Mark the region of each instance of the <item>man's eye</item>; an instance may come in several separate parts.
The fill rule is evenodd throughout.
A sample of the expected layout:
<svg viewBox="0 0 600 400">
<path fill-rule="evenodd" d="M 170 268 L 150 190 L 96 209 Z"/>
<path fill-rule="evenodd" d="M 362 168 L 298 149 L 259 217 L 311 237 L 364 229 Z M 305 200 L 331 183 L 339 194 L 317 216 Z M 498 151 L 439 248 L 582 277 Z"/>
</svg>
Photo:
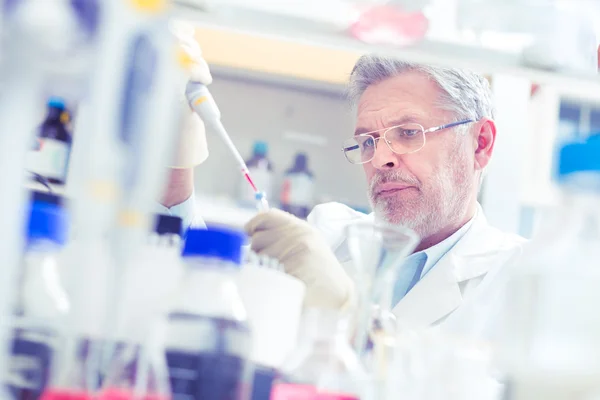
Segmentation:
<svg viewBox="0 0 600 400">
<path fill-rule="evenodd" d="M 421 130 L 417 129 L 399 129 L 399 133 L 401 137 L 413 137 L 419 134 Z"/>
<path fill-rule="evenodd" d="M 368 138 L 363 142 L 363 146 L 367 148 L 376 146 L 375 145 L 375 142 L 373 138 Z"/>
</svg>

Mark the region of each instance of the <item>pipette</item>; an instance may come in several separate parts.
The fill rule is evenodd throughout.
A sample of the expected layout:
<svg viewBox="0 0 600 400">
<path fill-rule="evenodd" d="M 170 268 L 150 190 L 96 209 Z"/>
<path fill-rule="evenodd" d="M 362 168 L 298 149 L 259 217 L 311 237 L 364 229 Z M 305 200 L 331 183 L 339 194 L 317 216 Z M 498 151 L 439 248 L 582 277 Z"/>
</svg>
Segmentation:
<svg viewBox="0 0 600 400">
<path fill-rule="evenodd" d="M 222 124 L 220 111 L 208 89 L 204 84 L 197 82 L 189 81 L 186 87 L 186 96 L 190 106 L 200 117 L 206 126 L 210 126 L 223 140 L 233 156 L 246 180 L 250 185 L 254 191 L 258 209 L 263 211 L 269 208 L 265 193 L 258 190 L 249 173 L 248 167 Z"/>
</svg>

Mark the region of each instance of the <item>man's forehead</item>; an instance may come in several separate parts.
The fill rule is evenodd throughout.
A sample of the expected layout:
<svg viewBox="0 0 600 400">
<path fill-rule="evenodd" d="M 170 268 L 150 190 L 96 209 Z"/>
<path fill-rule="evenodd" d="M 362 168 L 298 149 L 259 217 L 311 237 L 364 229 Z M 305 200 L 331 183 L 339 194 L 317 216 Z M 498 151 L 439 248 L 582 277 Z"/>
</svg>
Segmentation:
<svg viewBox="0 0 600 400">
<path fill-rule="evenodd" d="M 411 112 L 407 112 L 407 110 L 403 110 L 388 115 L 380 116 L 373 115 L 372 117 L 365 116 L 357 118 L 355 130 L 355 134 L 359 134 L 366 133 L 381 129 L 408 123 L 418 123 L 422 124 L 424 119 L 427 116 L 423 113 Z"/>
<path fill-rule="evenodd" d="M 356 121 L 357 133 L 361 133 L 409 122 L 420 122 L 434 111 L 440 95 L 440 90 L 432 81 L 422 74 L 409 72 L 380 82 L 367 88 L 359 100 L 357 110 L 357 117 Z"/>
</svg>

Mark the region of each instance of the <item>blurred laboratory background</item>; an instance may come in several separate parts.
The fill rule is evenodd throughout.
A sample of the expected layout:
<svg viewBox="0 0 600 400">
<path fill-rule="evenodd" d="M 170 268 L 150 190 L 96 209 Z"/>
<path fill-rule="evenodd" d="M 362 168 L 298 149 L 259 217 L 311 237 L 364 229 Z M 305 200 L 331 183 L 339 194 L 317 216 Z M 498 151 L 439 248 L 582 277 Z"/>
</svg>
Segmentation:
<svg viewBox="0 0 600 400">
<path fill-rule="evenodd" d="M 341 147 L 342 141 L 353 134 L 353 109 L 346 99 L 345 85 L 355 61 L 366 52 L 377 52 L 415 61 L 471 67 L 487 75 L 493 87 L 498 114 L 499 138 L 493 164 L 488 171 L 480 199 L 489 221 L 501 228 L 530 237 L 535 227 L 538 210 L 552 200 L 552 151 L 558 140 L 585 136 L 600 130 L 600 95 L 584 79 L 597 69 L 597 49 L 600 33 L 600 5 L 593 0 L 563 1 L 536 0 L 501 2 L 480 0 L 360 1 L 287 1 L 275 3 L 267 0 L 242 1 L 176 0 L 174 16 L 195 25 L 195 35 L 215 79 L 210 89 L 221 110 L 223 124 L 251 170 L 254 178 L 272 203 L 304 218 L 314 205 L 331 201 L 341 202 L 361 212 L 370 212 L 362 169 L 346 162 Z M 195 189 L 199 212 L 205 220 L 237 225 L 253 216 L 254 194 L 229 158 L 227 146 L 209 130 L 207 137 L 210 155 L 205 163 L 195 169 Z M 76 101 L 70 99 L 62 119 L 69 124 L 77 110 Z M 374 11 L 359 16 L 355 10 L 360 6 L 374 7 Z M 397 21 L 403 21 L 401 29 L 382 29 L 379 24 L 392 26 Z M 49 99 L 48 106 L 59 105 L 64 99 Z M 39 157 L 39 148 L 29 158 Z"/>
<path fill-rule="evenodd" d="M 498 147 L 480 199 L 487 216 L 496 226 L 530 237 L 534 228 L 539 209 L 552 200 L 552 151 L 558 140 L 585 136 L 600 130 L 600 96 L 588 86 L 582 93 L 567 81 L 572 77 L 594 73 L 597 65 L 597 47 L 600 35 L 600 6 L 594 1 L 517 1 L 505 2 L 465 0 L 370 2 L 376 5 L 392 3 L 404 11 L 395 17 L 417 22 L 425 17 L 428 29 L 368 35 L 368 28 L 362 31 L 349 10 L 350 1 L 312 2 L 283 2 L 276 6 L 270 1 L 235 2 L 225 1 L 213 6 L 214 16 L 197 29 L 196 36 L 213 71 L 214 82 L 211 90 L 222 110 L 223 121 L 246 160 L 254 159 L 252 168 L 274 205 L 292 201 L 310 209 L 313 205 L 329 201 L 341 202 L 363 212 L 370 211 L 362 168 L 347 163 L 341 151 L 341 141 L 353 133 L 353 111 L 345 96 L 345 85 L 354 63 L 363 52 L 372 50 L 426 62 L 456 64 L 477 69 L 488 76 L 494 89 L 499 121 Z M 223 204 L 243 204 L 249 195 L 236 170 L 225 163 L 227 150 L 220 140 L 208 135 L 210 157 L 196 172 L 196 188 L 200 210 L 209 221 Z M 210 2 L 181 1 L 181 16 L 194 15 L 202 4 L 210 10 Z M 306 176 L 304 180 L 292 179 L 292 188 L 301 184 L 301 198 L 292 190 L 290 199 L 290 173 L 298 156 L 306 161 L 292 176 Z M 367 47 L 348 36 L 372 43 Z M 558 76 L 559 86 L 551 83 Z M 352 26 L 349 34 L 343 28 Z"/>
</svg>

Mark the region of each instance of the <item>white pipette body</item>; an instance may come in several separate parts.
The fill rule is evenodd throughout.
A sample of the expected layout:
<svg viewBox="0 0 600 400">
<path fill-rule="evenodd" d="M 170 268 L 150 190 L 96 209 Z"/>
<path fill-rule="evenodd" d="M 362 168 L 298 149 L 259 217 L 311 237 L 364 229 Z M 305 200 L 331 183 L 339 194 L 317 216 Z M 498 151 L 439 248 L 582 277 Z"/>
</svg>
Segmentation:
<svg viewBox="0 0 600 400">
<path fill-rule="evenodd" d="M 190 81 L 187 85 L 186 90 L 186 96 L 190 106 L 200 117 L 205 124 L 210 126 L 224 141 L 230 151 L 243 172 L 247 173 L 248 169 L 244 160 L 230 138 L 221 122 L 221 113 L 207 87 L 200 83 Z"/>
<path fill-rule="evenodd" d="M 249 179 L 249 170 L 244 160 L 225 129 L 221 121 L 221 113 L 206 85 L 198 82 L 189 81 L 186 87 L 186 97 L 190 106 L 200 117 L 206 125 L 211 127 L 223 140 L 238 164 L 243 174 Z M 268 205 L 265 194 L 253 187 L 257 192 L 257 200 L 258 208 L 262 210 L 268 209 Z"/>
</svg>

